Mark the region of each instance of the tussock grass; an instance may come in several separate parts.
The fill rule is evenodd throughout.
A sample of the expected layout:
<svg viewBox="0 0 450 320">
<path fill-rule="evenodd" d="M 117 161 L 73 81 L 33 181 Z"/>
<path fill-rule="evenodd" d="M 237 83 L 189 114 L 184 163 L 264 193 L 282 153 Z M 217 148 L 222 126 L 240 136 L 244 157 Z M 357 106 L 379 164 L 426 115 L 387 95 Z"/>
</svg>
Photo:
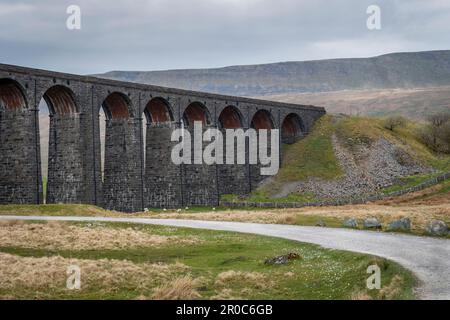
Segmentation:
<svg viewBox="0 0 450 320">
<path fill-rule="evenodd" d="M 231 270 L 223 272 L 218 275 L 215 281 L 215 285 L 219 287 L 228 286 L 234 286 L 237 284 L 241 285 L 244 283 L 246 287 L 251 287 L 259 289 L 267 289 L 271 284 L 271 282 L 264 274 L 256 272 L 246 272 Z"/>
<path fill-rule="evenodd" d="M 321 248 L 317 246 L 281 239 L 236 233 L 181 228 L 138 225 L 123 223 L 105 223 L 101 228 L 122 229 L 132 228 L 153 235 L 201 238 L 195 246 L 182 246 L 175 243 L 165 246 L 150 246 L 110 250 L 95 248 L 77 250 L 57 248 L 50 250 L 43 248 L 31 248 L 27 245 L 9 240 L 10 246 L 0 248 L 0 298 L 39 299 L 89 299 L 93 298 L 108 299 L 124 298 L 129 299 L 291 299 L 350 299 L 354 290 L 364 290 L 367 265 L 372 264 L 375 259 L 371 256 Z M 384 263 L 383 268 L 383 283 L 390 283 L 395 274 L 405 279 L 401 291 L 389 296 L 393 299 L 412 298 L 412 291 L 415 281 L 412 274 L 394 263 Z M 73 263 L 81 268 L 81 290 L 66 290 L 66 268 Z M 303 259 L 292 261 L 286 265 L 269 266 L 264 264 L 265 259 L 296 251 Z M 48 225 L 59 229 L 58 223 Z M 79 228 L 88 223 L 78 223 Z"/>
<path fill-rule="evenodd" d="M 183 276 L 185 277 L 180 277 L 159 287 L 156 288 L 152 296 L 152 299 L 159 300 L 190 300 L 197 299 L 201 297 L 197 290 L 199 286 L 200 281 L 197 279 L 193 279 L 188 276 Z"/>
<path fill-rule="evenodd" d="M 28 248 L 36 248 L 52 250 L 58 249 L 67 250 L 71 249 L 76 250 L 103 249 L 114 250 L 139 247 L 178 245 L 192 245 L 200 241 L 199 239 L 192 237 L 167 236 L 151 234 L 147 232 L 140 231 L 130 228 L 82 227 L 59 222 L 37 223 L 20 223 L 12 221 L 7 221 L 0 225 L 0 242 L 1 246 L 18 246 Z"/>
<path fill-rule="evenodd" d="M 42 257 L 23 257 L 0 252 L 0 297 L 7 298 L 11 297 L 20 298 L 46 299 L 58 296 L 64 298 L 76 297 L 83 298 L 89 298 L 93 292 L 97 298 L 104 298 L 114 294 L 119 287 L 128 288 L 129 292 L 149 293 L 156 284 L 174 277 L 179 273 L 189 269 L 183 264 L 155 264 L 149 263 L 137 264 L 124 260 L 97 259 L 97 260 L 86 259 L 64 258 L 60 256 Z M 69 265 L 78 265 L 81 270 L 81 287 L 79 292 L 66 289 L 67 269 Z"/>
</svg>

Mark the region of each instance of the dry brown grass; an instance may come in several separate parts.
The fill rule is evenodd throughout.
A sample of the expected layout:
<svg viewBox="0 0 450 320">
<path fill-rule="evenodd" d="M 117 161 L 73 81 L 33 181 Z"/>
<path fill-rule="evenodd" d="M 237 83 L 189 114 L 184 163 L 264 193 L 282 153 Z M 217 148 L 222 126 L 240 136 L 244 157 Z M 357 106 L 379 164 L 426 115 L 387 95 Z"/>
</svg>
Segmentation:
<svg viewBox="0 0 450 320">
<path fill-rule="evenodd" d="M 309 221 L 315 217 L 336 218 L 342 221 L 347 218 L 364 219 L 370 217 L 376 217 L 385 225 L 394 220 L 406 217 L 411 219 L 413 231 L 422 232 L 430 221 L 435 219 L 445 221 L 450 224 L 450 193 L 437 193 L 439 186 L 435 186 L 419 192 L 409 194 L 395 199 L 391 199 L 362 205 L 350 205 L 330 207 L 311 207 L 287 209 L 268 209 L 263 211 L 249 210 L 237 210 L 217 211 L 194 213 L 187 213 L 167 212 L 158 214 L 146 215 L 153 218 L 195 219 L 264 223 L 287 224 L 303 224 L 302 221 L 310 217 Z"/>
<path fill-rule="evenodd" d="M 154 247 L 177 244 L 180 245 L 191 245 L 199 242 L 199 239 L 191 236 L 187 237 L 155 235 L 150 233 L 150 231 L 141 231 L 130 228 L 86 227 L 77 226 L 58 222 L 50 222 L 45 224 L 39 223 L 21 223 L 13 221 L 3 221 L 0 225 L 0 244 L 4 247 L 13 247 L 36 248 L 53 250 L 58 249 L 62 250 L 67 249 L 76 250 L 99 249 L 123 249 L 137 247 Z"/>
<path fill-rule="evenodd" d="M 367 292 L 363 291 L 357 291 L 353 293 L 351 297 L 351 300 L 372 300 L 372 298 Z"/>
<path fill-rule="evenodd" d="M 19 220 L 0 220 L 0 228 L 7 227 L 15 226 L 17 225 L 21 225 L 25 224 L 25 221 Z"/>
<path fill-rule="evenodd" d="M 115 292 L 120 288 L 128 288 L 144 295 L 149 293 L 161 283 L 168 282 L 182 274 L 189 271 L 188 267 L 180 263 L 170 264 L 152 264 L 146 263 L 136 264 L 129 261 L 102 259 L 96 260 L 63 258 L 59 256 L 37 258 L 33 257 L 23 257 L 4 253 L 0 253 L 0 292 L 8 292 L 7 296 L 0 294 L 0 298 L 33 298 L 44 299 L 52 296 L 56 293 L 63 294 L 69 294 L 74 292 L 66 289 L 67 273 L 68 266 L 73 265 L 79 266 L 81 270 L 81 289 L 75 293 L 96 292 L 98 298 Z"/>
<path fill-rule="evenodd" d="M 380 289 L 379 295 L 381 299 L 385 299 L 389 300 L 393 299 L 398 296 L 401 292 L 404 281 L 402 277 L 398 275 L 395 275 L 391 280 L 390 284 Z"/>
<path fill-rule="evenodd" d="M 172 281 L 166 283 L 161 286 L 157 287 L 154 291 L 152 298 L 156 300 L 189 300 L 196 299 L 201 297 L 197 290 L 200 282 L 199 279 L 194 279 L 188 276 L 180 277 Z"/>
<path fill-rule="evenodd" d="M 238 300 L 243 298 L 235 296 L 232 289 L 226 288 L 222 288 L 224 289 L 219 290 L 219 292 L 211 297 L 211 300 Z"/>
<path fill-rule="evenodd" d="M 247 272 L 230 270 L 220 273 L 215 280 L 215 285 L 219 287 L 231 286 L 237 283 L 245 283 L 249 287 L 257 288 L 259 289 L 263 289 L 271 285 L 271 282 L 264 274 L 256 272 Z"/>
</svg>

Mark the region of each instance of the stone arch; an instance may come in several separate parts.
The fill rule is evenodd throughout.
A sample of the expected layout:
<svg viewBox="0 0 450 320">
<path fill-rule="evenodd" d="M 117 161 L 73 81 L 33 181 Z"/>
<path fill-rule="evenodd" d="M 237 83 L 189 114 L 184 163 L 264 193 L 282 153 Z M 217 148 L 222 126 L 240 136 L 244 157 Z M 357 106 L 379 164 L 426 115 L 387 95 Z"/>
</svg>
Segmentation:
<svg viewBox="0 0 450 320">
<path fill-rule="evenodd" d="M 41 173 L 43 178 L 43 183 L 47 180 L 47 187 L 43 199 L 47 203 L 78 203 L 82 202 L 84 189 L 83 172 L 82 139 L 81 137 L 79 111 L 74 92 L 68 87 L 57 84 L 48 88 L 42 96 L 39 104 L 40 112 L 47 113 L 41 108 L 47 107 L 49 116 L 48 129 L 48 141 L 45 137 L 44 129 L 47 128 L 45 121 L 41 116 L 39 116 L 41 156 Z M 48 155 L 43 151 L 48 150 Z M 40 103 L 45 101 L 45 105 Z"/>
<path fill-rule="evenodd" d="M 27 101 L 24 88 L 16 81 L 12 79 L 6 78 L 2 78 L 4 79 L 0 79 L 0 108 L 7 110 L 21 110 L 27 108 Z"/>
<path fill-rule="evenodd" d="M 52 114 L 66 115 L 78 113 L 79 111 L 73 91 L 67 87 L 60 85 L 56 85 L 51 87 L 44 93 L 43 97 L 49 109 L 49 112 Z"/>
<path fill-rule="evenodd" d="M 105 98 L 102 104 L 102 107 L 108 120 L 115 119 L 128 119 L 132 116 L 131 109 L 131 101 L 127 96 L 122 93 L 118 92 L 112 92 Z"/>
<path fill-rule="evenodd" d="M 275 128 L 273 118 L 270 112 L 264 109 L 260 109 L 254 114 L 252 118 L 250 127 L 257 130 L 265 129 L 270 130 Z"/>
<path fill-rule="evenodd" d="M 199 102 L 193 102 L 188 105 L 188 107 L 184 110 L 183 117 L 183 121 L 184 125 L 188 127 L 192 127 L 195 121 L 202 121 L 203 126 L 208 126 L 211 122 L 211 118 L 208 110 L 205 105 Z"/>
<path fill-rule="evenodd" d="M 146 117 L 147 123 L 153 123 L 151 124 L 159 123 L 170 122 L 174 120 L 172 108 L 168 101 L 161 97 L 155 97 L 150 100 L 147 104 L 144 110 L 144 113 Z"/>
<path fill-rule="evenodd" d="M 299 115 L 294 113 L 289 113 L 284 119 L 281 126 L 281 132 L 282 142 L 285 143 L 291 143 L 295 142 L 296 139 L 302 136 L 304 131 L 305 131 L 303 122 Z"/>
<path fill-rule="evenodd" d="M 218 125 L 220 129 L 233 129 L 242 128 L 243 126 L 243 117 L 239 110 L 235 107 L 231 105 L 230 105 L 226 107 L 225 107 L 220 114 L 218 120 Z"/>
</svg>

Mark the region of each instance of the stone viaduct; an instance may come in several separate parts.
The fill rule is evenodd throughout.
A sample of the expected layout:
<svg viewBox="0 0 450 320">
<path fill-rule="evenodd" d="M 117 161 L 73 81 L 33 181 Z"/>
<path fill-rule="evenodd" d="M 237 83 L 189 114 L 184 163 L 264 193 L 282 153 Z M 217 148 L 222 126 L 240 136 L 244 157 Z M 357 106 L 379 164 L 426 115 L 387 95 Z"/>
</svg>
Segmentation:
<svg viewBox="0 0 450 320">
<path fill-rule="evenodd" d="M 83 203 L 126 212 L 140 211 L 150 207 L 171 208 L 198 205 L 217 205 L 221 194 L 245 194 L 251 191 L 261 179 L 257 165 L 174 165 L 170 159 L 171 149 L 175 143 L 170 141 L 172 130 L 183 125 L 188 129 L 194 121 L 202 121 L 204 126 L 223 129 L 230 128 L 281 129 L 281 141 L 289 144 L 308 133 L 314 122 L 326 112 L 323 108 L 274 102 L 161 87 L 68 74 L 0 64 L 0 204 Z M 39 105 L 43 98 L 49 107 L 50 117 L 47 190 L 45 201 L 41 172 Z M 104 170 L 101 164 L 101 145 L 99 113 L 102 107 L 106 116 L 106 125 L 104 145 Z M 147 123 L 144 137 L 145 118 Z"/>
</svg>

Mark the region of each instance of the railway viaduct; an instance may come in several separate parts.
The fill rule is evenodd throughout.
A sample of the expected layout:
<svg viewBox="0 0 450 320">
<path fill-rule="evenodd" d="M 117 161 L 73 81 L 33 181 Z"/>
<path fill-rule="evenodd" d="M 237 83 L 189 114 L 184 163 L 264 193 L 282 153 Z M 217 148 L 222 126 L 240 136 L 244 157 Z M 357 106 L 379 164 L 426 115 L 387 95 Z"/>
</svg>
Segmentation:
<svg viewBox="0 0 450 320">
<path fill-rule="evenodd" d="M 245 194 L 251 191 L 261 179 L 257 165 L 173 165 L 170 156 L 174 142 L 170 141 L 172 130 L 184 126 L 189 129 L 194 121 L 202 121 L 204 126 L 224 129 L 229 128 L 280 129 L 282 143 L 291 143 L 308 133 L 314 122 L 326 112 L 323 108 L 274 102 L 117 81 L 0 64 L 0 204 L 82 203 L 98 205 L 108 209 L 131 212 L 153 207 L 168 208 L 197 205 L 218 205 L 220 194 Z M 47 103 L 50 115 L 47 191 L 45 201 L 41 172 L 39 105 L 42 98 Z M 101 163 L 101 146 L 99 113 L 102 107 L 106 116 L 106 126 L 104 142 L 104 169 Z"/>
</svg>

